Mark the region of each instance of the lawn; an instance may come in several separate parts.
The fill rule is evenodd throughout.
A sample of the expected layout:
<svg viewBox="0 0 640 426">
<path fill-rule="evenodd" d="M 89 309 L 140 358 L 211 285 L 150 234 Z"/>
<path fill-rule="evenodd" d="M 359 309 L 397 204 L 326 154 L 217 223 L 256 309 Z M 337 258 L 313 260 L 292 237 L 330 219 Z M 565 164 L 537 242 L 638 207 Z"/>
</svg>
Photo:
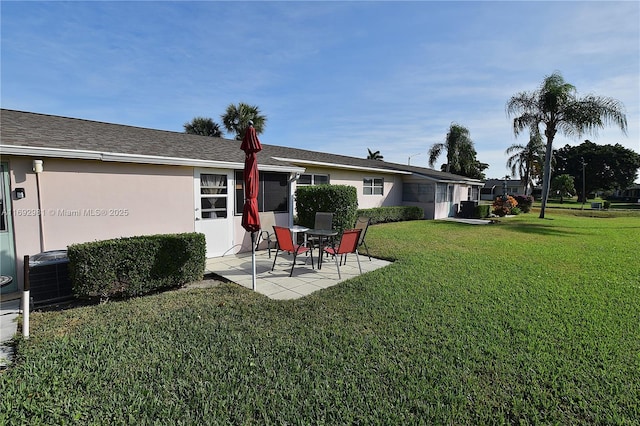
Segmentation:
<svg viewBox="0 0 640 426">
<path fill-rule="evenodd" d="M 569 211 L 549 210 L 546 219 L 537 219 L 537 211 L 484 226 L 435 221 L 418 221 L 371 226 L 367 238 L 372 254 L 396 260 L 392 265 L 296 301 L 273 301 L 231 283 L 210 289 L 172 291 L 126 301 L 53 312 L 34 313 L 31 317 L 31 339 L 17 341 L 18 363 L 0 374 L 0 424 L 511 424 L 640 424 L 640 217 L 579 217 Z"/>
</svg>

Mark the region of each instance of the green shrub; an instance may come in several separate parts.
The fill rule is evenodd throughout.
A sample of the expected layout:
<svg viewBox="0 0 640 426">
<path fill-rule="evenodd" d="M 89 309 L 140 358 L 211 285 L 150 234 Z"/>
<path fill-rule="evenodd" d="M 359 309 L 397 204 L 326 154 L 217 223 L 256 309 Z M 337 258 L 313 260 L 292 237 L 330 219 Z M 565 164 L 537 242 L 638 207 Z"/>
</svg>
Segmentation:
<svg viewBox="0 0 640 426">
<path fill-rule="evenodd" d="M 604 209 L 607 210 L 610 208 L 611 202 L 609 201 L 604 201 L 603 206 Z"/>
<path fill-rule="evenodd" d="M 491 206 L 488 204 L 483 204 L 481 205 L 477 205 L 474 210 L 474 218 L 485 218 L 489 216 Z"/>
<path fill-rule="evenodd" d="M 70 275 L 76 297 L 99 297 L 104 300 L 112 296 L 120 296 L 129 297 L 141 295 L 159 289 L 178 286 L 203 278 L 206 255 L 205 235 L 197 233 L 185 233 L 182 234 L 141 236 L 70 245 L 68 249 Z"/>
<path fill-rule="evenodd" d="M 522 213 L 523 213 L 521 209 L 519 207 L 515 206 L 510 209 L 510 214 L 514 215 L 518 215 Z"/>
<path fill-rule="evenodd" d="M 517 202 L 517 204 L 520 209 L 523 213 L 529 213 L 533 203 L 534 199 L 534 197 L 529 195 L 530 196 L 524 195 L 515 195 L 514 198 Z"/>
<path fill-rule="evenodd" d="M 342 185 L 319 185 L 317 186 L 301 186 L 296 189 L 296 207 L 298 224 L 311 228 L 314 226 L 316 212 L 329 212 L 334 213 L 333 220 L 333 227 L 341 234 L 344 229 L 352 228 L 357 218 L 357 211 L 358 205 L 356 188 L 352 186 Z"/>
<path fill-rule="evenodd" d="M 415 206 L 394 206 L 392 207 L 381 207 L 357 210 L 358 216 L 365 216 L 371 218 L 371 224 L 391 222 L 395 222 L 415 220 L 419 220 L 424 218 L 424 211 L 422 208 Z"/>
</svg>

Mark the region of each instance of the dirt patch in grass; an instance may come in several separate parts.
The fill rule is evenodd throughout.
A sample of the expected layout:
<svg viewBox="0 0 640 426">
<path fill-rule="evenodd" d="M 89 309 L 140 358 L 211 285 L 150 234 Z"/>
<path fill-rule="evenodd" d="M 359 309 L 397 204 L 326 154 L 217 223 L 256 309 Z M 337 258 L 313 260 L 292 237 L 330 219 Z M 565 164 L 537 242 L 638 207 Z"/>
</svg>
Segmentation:
<svg viewBox="0 0 640 426">
<path fill-rule="evenodd" d="M 206 274 L 202 280 L 188 283 L 179 289 L 180 290 L 201 289 L 217 287 L 218 286 L 229 281 L 218 275 L 214 274 Z"/>
</svg>

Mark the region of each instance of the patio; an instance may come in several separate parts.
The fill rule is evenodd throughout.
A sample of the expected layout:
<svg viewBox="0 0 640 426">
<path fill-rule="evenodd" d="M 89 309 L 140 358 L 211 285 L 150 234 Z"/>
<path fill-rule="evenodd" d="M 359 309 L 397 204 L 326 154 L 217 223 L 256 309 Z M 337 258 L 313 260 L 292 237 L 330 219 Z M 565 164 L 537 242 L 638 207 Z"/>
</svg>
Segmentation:
<svg viewBox="0 0 640 426">
<path fill-rule="evenodd" d="M 267 250 L 256 251 L 256 291 L 270 298 L 279 300 L 294 299 L 306 296 L 318 290 L 331 287 L 343 281 L 359 275 L 358 264 L 354 254 L 349 255 L 347 264 L 339 267 L 343 279 L 339 280 L 335 262 L 331 257 L 323 259 L 322 269 L 318 270 L 317 265 L 312 270 L 310 259 L 303 255 L 298 258 L 292 277 L 289 277 L 291 266 L 292 256 L 284 253 L 279 254 L 274 270 L 271 271 L 276 250 L 272 250 L 272 257 L 269 258 Z M 252 269 L 251 252 L 207 259 L 205 273 L 214 273 L 251 290 L 252 288 Z M 363 274 L 389 265 L 391 262 L 372 257 L 370 262 L 368 257 L 364 255 L 359 256 Z M 314 263 L 318 260 L 314 252 Z"/>
</svg>

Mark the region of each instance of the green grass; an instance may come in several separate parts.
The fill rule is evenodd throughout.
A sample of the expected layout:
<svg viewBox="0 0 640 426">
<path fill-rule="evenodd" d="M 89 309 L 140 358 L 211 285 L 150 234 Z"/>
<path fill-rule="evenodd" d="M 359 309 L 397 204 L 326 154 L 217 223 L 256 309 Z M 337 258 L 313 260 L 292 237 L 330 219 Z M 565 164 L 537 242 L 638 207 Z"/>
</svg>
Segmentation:
<svg viewBox="0 0 640 426">
<path fill-rule="evenodd" d="M 393 223 L 370 227 L 367 240 L 373 254 L 397 261 L 392 265 L 296 301 L 273 301 L 231 283 L 207 290 L 175 291 L 121 302 L 31 315 L 31 339 L 17 341 L 18 363 L 0 375 L 0 424 L 496 424 L 640 424 L 640 217 L 580 217 L 570 211 L 550 210 L 545 220 L 537 219 L 537 212 L 499 220 L 498 224 L 478 226 L 436 221 Z"/>
<path fill-rule="evenodd" d="M 587 209 L 591 210 L 591 202 L 598 202 L 604 204 L 607 200 L 602 198 L 588 199 L 584 204 L 576 197 L 564 198 L 561 203 L 559 198 L 550 197 L 547 202 L 547 206 L 553 208 L 578 209 Z M 610 210 L 631 210 L 640 211 L 640 203 L 636 203 L 617 201 L 610 201 Z M 534 207 L 540 208 L 541 202 L 538 198 L 534 203 Z"/>
</svg>

